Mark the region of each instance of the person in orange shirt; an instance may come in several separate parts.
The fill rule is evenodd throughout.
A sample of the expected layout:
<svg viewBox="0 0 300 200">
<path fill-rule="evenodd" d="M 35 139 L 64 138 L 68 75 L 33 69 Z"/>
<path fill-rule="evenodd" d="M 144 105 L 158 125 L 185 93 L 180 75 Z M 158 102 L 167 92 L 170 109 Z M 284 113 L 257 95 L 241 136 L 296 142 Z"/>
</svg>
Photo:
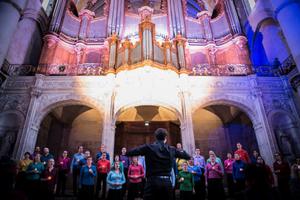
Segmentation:
<svg viewBox="0 0 300 200">
<path fill-rule="evenodd" d="M 240 159 L 246 163 L 247 164 L 251 163 L 251 160 L 247 151 L 243 149 L 241 143 L 237 143 L 237 151 L 236 149 L 235 154 L 239 154 L 240 155 Z"/>
<path fill-rule="evenodd" d="M 101 190 L 101 184 L 103 184 L 102 193 L 102 199 L 105 199 L 106 192 L 106 188 L 107 182 L 106 184 L 107 176 L 108 172 L 109 174 L 110 168 L 110 162 L 111 161 L 107 160 L 107 156 L 105 152 L 103 152 L 101 156 L 101 159 L 98 160 L 97 165 L 97 174 L 98 172 L 97 180 L 96 193 L 96 197 L 98 197 L 99 193 Z"/>
</svg>

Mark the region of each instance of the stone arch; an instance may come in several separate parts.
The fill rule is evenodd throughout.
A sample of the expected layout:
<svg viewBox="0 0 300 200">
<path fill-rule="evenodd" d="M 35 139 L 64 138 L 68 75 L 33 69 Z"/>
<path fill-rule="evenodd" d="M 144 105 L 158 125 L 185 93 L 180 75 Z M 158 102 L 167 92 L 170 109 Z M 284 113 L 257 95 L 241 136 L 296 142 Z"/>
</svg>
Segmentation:
<svg viewBox="0 0 300 200">
<path fill-rule="evenodd" d="M 204 150 L 204 154 L 205 156 L 210 149 L 215 151 L 222 157 L 226 158 L 226 151 L 234 152 L 236 148 L 235 144 L 238 142 L 242 142 L 246 150 L 250 151 L 258 149 L 262 151 L 259 141 L 258 133 L 255 128 L 255 127 L 260 125 L 255 109 L 251 109 L 254 105 L 250 102 L 247 102 L 244 98 L 235 96 L 223 95 L 218 95 L 214 96 L 210 96 L 199 100 L 193 105 L 192 114 L 194 138 L 195 138 L 195 144 Z M 232 118 L 230 118 L 231 114 L 221 114 L 219 109 L 232 109 L 229 107 L 234 107 L 233 109 L 238 111 L 239 114 Z M 198 128 L 202 126 L 206 127 Z"/>
<path fill-rule="evenodd" d="M 299 127 L 299 123 L 293 114 L 281 109 L 277 109 L 271 111 L 268 116 L 268 119 L 271 126 L 274 138 L 274 141 L 276 141 L 277 145 L 275 145 L 277 148 L 289 162 L 293 162 L 293 161 L 296 157 L 300 156 L 300 146 Z"/>
<path fill-rule="evenodd" d="M 4 131 L 3 134 L 8 131 L 14 133 L 14 134 L 9 136 L 10 139 L 12 143 L 10 147 L 9 146 L 7 147 L 12 149 L 9 150 L 8 148 L 9 153 L 9 156 L 13 156 L 14 157 L 16 152 L 16 148 L 18 145 L 19 144 L 22 131 L 22 128 L 24 123 L 25 117 L 23 113 L 17 110 L 7 110 L 5 111 L 0 113 L 0 125 L 1 132 Z M 4 120 L 5 126 L 6 127 L 2 127 L 2 123 L 1 122 Z M 7 124 L 7 122 L 5 122 L 5 120 L 9 120 L 11 124 Z M 6 136 L 1 134 L 1 140 L 4 139 L 2 136 Z M 6 143 L 5 145 L 9 145 L 7 141 L 6 142 L 4 141 Z M 5 146 L 1 145 L 0 146 L 4 147 Z M 2 153 L 0 151 L 1 155 L 2 157 Z"/>
<path fill-rule="evenodd" d="M 194 111 L 199 108 L 209 106 L 215 104 L 219 104 L 231 106 L 234 106 L 238 108 L 244 112 L 250 118 L 252 122 L 254 127 L 259 124 L 257 117 L 257 115 L 254 107 L 252 108 L 249 106 L 252 103 L 248 101 L 246 103 L 245 99 L 238 97 L 229 96 L 225 95 L 221 95 L 223 96 L 215 96 L 206 98 L 196 103 Z M 247 105 L 248 102 L 250 104 L 248 105 Z"/>
<path fill-rule="evenodd" d="M 33 142 L 33 147 L 38 144 L 43 146 L 48 144 L 53 149 L 52 153 L 56 156 L 65 148 L 68 147 L 68 151 L 73 152 L 75 151 L 78 141 L 82 144 L 87 146 L 90 150 L 96 151 L 96 148 L 98 148 L 103 130 L 104 114 L 104 108 L 101 103 L 94 98 L 82 95 L 70 95 L 56 96 L 40 102 L 46 102 L 39 106 L 36 113 L 37 113 L 34 118 L 34 121 L 36 133 L 36 137 Z M 63 118 L 52 117 L 50 116 L 54 116 L 50 113 L 57 108 L 63 107 L 63 116 L 68 113 L 65 109 L 70 109 L 76 112 L 76 106 L 85 107 L 82 112 L 75 114 L 71 117 L 64 118 L 63 125 L 61 121 Z M 95 124 L 101 124 L 91 131 L 86 132 L 85 137 L 81 136 L 80 130 L 87 130 L 89 125 L 95 127 L 94 121 L 90 122 L 93 123 L 88 125 L 82 122 L 80 126 L 80 120 L 84 120 L 87 118 L 92 119 L 91 116 L 95 116 L 93 119 L 97 120 L 98 118 L 102 120 Z M 45 118 L 46 120 L 46 125 L 50 121 L 52 125 L 48 126 L 43 125 Z M 74 108 L 70 108 L 71 106 L 75 106 Z M 90 139 L 92 135 L 94 139 Z M 93 145 L 90 141 L 94 141 Z M 64 129 L 64 126 L 69 128 Z M 97 138 L 95 141 L 95 136 Z M 68 119 L 68 121 L 64 120 Z M 51 128 L 55 127 L 55 129 Z M 47 135 L 51 133 L 51 135 Z M 56 139 L 60 138 L 60 140 Z M 86 138 L 83 140 L 81 139 Z M 60 143 L 57 145 L 55 144 Z"/>
<path fill-rule="evenodd" d="M 151 101 L 147 102 L 133 102 L 122 106 L 116 110 L 113 114 L 113 118 L 112 123 L 115 124 L 118 117 L 122 112 L 129 108 L 137 106 L 161 106 L 168 109 L 173 112 L 175 113 L 179 120 L 182 125 L 183 123 L 183 119 L 182 114 L 178 109 L 173 106 L 169 105 L 169 104 L 158 101 Z"/>
<path fill-rule="evenodd" d="M 96 109 L 100 114 L 100 115 L 104 116 L 104 107 L 100 102 L 95 99 L 91 97 L 80 95 L 67 95 L 65 96 L 61 96 L 49 99 L 46 103 L 41 106 L 37 112 L 40 114 L 36 116 L 34 121 L 37 126 L 39 126 L 41 122 L 47 114 L 48 114 L 55 108 L 60 106 L 73 105 L 85 105 L 92 108 Z"/>
</svg>

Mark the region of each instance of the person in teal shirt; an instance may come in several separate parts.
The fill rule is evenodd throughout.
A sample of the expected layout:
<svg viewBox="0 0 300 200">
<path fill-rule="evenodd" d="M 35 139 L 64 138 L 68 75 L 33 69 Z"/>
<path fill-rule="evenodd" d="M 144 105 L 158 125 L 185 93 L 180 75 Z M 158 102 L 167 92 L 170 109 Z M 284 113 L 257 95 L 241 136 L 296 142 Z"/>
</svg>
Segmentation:
<svg viewBox="0 0 300 200">
<path fill-rule="evenodd" d="M 40 154 L 36 154 L 34 158 L 34 161 L 30 164 L 29 165 L 26 171 L 26 178 L 28 182 L 28 191 L 27 189 L 29 199 L 39 199 L 40 197 L 40 181 L 41 175 L 44 170 L 44 166 L 42 162 L 40 160 L 41 155 Z"/>
<path fill-rule="evenodd" d="M 120 156 L 119 155 L 115 155 L 114 160 L 112 164 L 112 169 L 114 166 L 115 162 L 118 162 L 120 166 L 120 170 L 124 173 L 124 167 L 123 162 L 120 162 Z"/>
<path fill-rule="evenodd" d="M 194 182 L 194 178 L 193 174 L 188 171 L 188 166 L 187 162 L 183 162 L 185 163 L 182 163 L 182 170 L 179 172 L 178 177 L 178 181 L 180 185 L 179 187 L 180 191 L 180 200 L 189 200 L 193 198 L 193 192 Z"/>
<path fill-rule="evenodd" d="M 108 200 L 122 200 L 122 187 L 125 182 L 126 182 L 124 174 L 120 167 L 120 162 L 116 161 L 112 169 L 108 174 L 107 178 L 107 182 L 109 190 L 108 195 Z"/>
<path fill-rule="evenodd" d="M 27 180 L 32 181 L 39 181 L 41 175 L 44 170 L 44 166 L 42 162 L 40 160 L 41 155 L 40 154 L 36 154 L 34 158 L 34 161 L 30 164 L 29 165 L 26 171 L 27 175 Z"/>
</svg>

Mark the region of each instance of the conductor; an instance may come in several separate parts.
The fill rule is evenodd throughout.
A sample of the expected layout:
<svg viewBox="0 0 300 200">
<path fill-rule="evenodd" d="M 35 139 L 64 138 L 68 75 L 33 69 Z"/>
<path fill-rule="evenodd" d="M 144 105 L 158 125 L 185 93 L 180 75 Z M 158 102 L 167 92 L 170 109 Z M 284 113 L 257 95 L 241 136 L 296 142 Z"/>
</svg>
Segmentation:
<svg viewBox="0 0 300 200">
<path fill-rule="evenodd" d="M 171 172 L 173 163 L 175 158 L 190 159 L 190 156 L 184 151 L 179 151 L 174 147 L 170 146 L 166 144 L 167 140 L 168 131 L 162 128 L 158 128 L 155 132 L 156 141 L 152 144 L 145 144 L 138 147 L 132 150 L 127 153 L 128 156 L 136 156 L 140 155 L 145 156 L 146 166 L 146 183 L 144 191 L 144 200 L 170 200 L 173 198 L 172 195 Z"/>
</svg>

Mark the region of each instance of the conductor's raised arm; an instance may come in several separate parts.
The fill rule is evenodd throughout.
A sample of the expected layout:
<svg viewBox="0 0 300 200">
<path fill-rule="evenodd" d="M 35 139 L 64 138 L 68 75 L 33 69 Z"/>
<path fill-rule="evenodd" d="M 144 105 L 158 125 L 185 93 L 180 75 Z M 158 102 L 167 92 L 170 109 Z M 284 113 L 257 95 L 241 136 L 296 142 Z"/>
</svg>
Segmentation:
<svg viewBox="0 0 300 200">
<path fill-rule="evenodd" d="M 145 156 L 147 154 L 148 146 L 146 145 L 142 145 L 140 146 L 135 148 L 131 150 L 126 153 L 127 156 L 140 156 L 138 155 Z"/>
<path fill-rule="evenodd" d="M 180 151 L 177 149 L 175 149 L 175 157 L 178 158 L 185 159 L 186 160 L 190 160 L 191 156 L 186 152 L 184 150 Z"/>
</svg>

